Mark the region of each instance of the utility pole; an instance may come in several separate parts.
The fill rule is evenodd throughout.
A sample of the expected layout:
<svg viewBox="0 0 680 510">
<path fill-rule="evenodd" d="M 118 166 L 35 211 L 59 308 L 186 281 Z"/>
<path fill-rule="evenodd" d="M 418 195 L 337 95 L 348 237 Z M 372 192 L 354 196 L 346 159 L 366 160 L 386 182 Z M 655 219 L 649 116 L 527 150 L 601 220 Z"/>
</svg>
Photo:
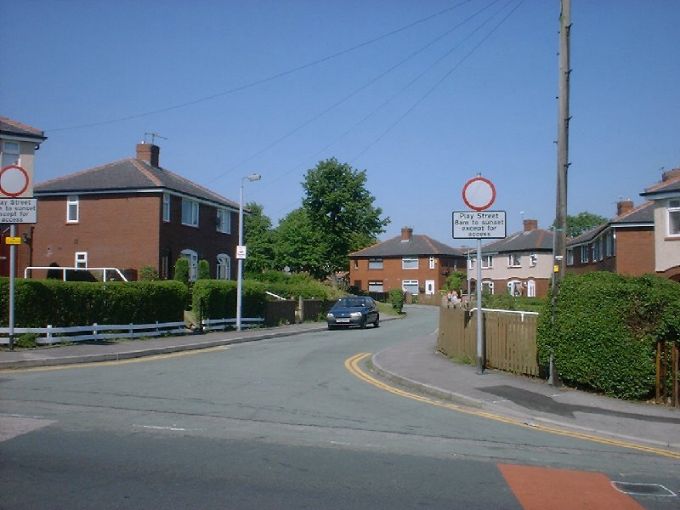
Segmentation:
<svg viewBox="0 0 680 510">
<path fill-rule="evenodd" d="M 552 300 L 552 319 L 555 320 L 555 307 L 560 285 L 565 273 L 566 265 L 567 201 L 568 163 L 568 142 L 570 117 L 569 112 L 570 56 L 571 4 L 571 0 L 561 0 L 559 59 L 559 92 L 558 101 L 559 105 L 558 122 L 557 157 L 557 186 L 553 273 L 551 302 Z M 551 351 L 550 361 L 549 384 L 556 384 L 557 377 L 555 373 L 554 358 Z"/>
</svg>

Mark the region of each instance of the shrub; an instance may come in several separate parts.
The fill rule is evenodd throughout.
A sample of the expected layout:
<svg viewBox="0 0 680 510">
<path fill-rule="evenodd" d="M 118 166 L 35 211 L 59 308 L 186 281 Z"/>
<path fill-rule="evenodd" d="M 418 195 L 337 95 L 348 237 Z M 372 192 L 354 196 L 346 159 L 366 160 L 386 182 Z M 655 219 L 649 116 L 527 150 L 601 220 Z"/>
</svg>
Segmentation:
<svg viewBox="0 0 680 510">
<path fill-rule="evenodd" d="M 389 292 L 389 301 L 393 308 L 397 313 L 402 313 L 405 300 L 405 296 L 403 291 L 399 289 L 394 289 Z"/>
<path fill-rule="evenodd" d="M 197 274 L 197 279 L 201 280 L 210 279 L 211 275 L 210 274 L 210 266 L 208 261 L 204 259 L 200 259 L 198 263 Z"/>
<path fill-rule="evenodd" d="M 188 259 L 184 257 L 181 257 L 176 260 L 174 271 L 174 280 L 181 282 L 188 286 L 189 283 L 189 263 Z"/>
<path fill-rule="evenodd" d="M 673 339 L 680 342 L 680 285 L 655 276 L 632 278 L 606 272 L 597 272 L 579 276 L 568 275 L 562 282 L 555 309 L 555 322 L 551 323 L 552 309 L 548 300 L 539 319 L 538 334 L 539 360 L 546 364 L 552 349 L 556 366 L 561 377 L 565 382 L 594 389 L 616 397 L 638 399 L 649 397 L 655 388 L 655 345 L 658 339 Z"/>
<path fill-rule="evenodd" d="M 229 280 L 199 280 L 193 285 L 192 308 L 198 321 L 208 318 L 216 319 L 227 318 L 232 318 L 236 316 L 237 289 L 237 283 Z M 255 282 L 248 280 L 243 280 L 243 302 L 242 317 L 264 317 L 266 302 L 265 286 L 260 282 Z"/>
<path fill-rule="evenodd" d="M 520 297 L 512 296 L 508 293 L 498 294 L 494 294 L 482 293 L 482 307 L 487 308 L 520 311 L 540 312 L 544 309 L 545 303 L 544 299 L 532 297 Z"/>
<path fill-rule="evenodd" d="M 151 265 L 142 267 L 139 271 L 139 281 L 156 281 L 161 280 L 158 271 Z"/>
</svg>

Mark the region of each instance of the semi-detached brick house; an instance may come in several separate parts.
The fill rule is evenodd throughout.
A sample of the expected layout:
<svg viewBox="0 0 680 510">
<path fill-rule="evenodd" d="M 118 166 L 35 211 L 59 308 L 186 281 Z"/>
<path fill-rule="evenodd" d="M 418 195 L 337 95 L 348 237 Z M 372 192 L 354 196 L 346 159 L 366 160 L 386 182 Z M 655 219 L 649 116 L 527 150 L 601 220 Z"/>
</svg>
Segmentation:
<svg viewBox="0 0 680 510">
<path fill-rule="evenodd" d="M 238 240 L 238 204 L 161 167 L 159 163 L 160 148 L 153 144 L 141 143 L 136 146 L 136 158 L 124 159 L 35 185 L 35 195 L 38 199 L 38 221 L 31 235 L 32 266 L 89 267 L 114 267 L 123 271 L 129 279 L 135 279 L 140 269 L 148 265 L 156 269 L 162 278 L 171 278 L 176 259 L 183 256 L 189 259 L 193 277 L 199 259 L 208 260 L 213 278 L 232 279 L 236 275 L 231 263 Z"/>
<path fill-rule="evenodd" d="M 456 271 L 465 271 L 465 257 L 461 250 L 448 246 L 425 235 L 413 235 L 413 228 L 404 227 L 401 231 L 401 235 L 353 253 L 349 254 L 350 264 L 349 280 L 351 285 L 364 291 L 377 292 L 388 292 L 394 289 L 400 289 L 415 295 L 422 293 L 429 295 L 439 292 L 443 287 L 448 275 Z"/>
<path fill-rule="evenodd" d="M 567 273 L 581 274 L 594 271 L 608 271 L 630 276 L 638 276 L 649 273 L 654 273 L 654 202 L 648 202 L 636 207 L 631 199 L 617 202 L 617 216 L 607 222 L 567 241 Z"/>
</svg>

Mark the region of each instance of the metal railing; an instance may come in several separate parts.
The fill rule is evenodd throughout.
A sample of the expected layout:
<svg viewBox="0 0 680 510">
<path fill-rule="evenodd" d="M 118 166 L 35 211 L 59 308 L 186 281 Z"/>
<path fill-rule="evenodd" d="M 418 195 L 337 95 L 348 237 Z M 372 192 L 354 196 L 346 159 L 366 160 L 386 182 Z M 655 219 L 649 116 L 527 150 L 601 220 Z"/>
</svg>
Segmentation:
<svg viewBox="0 0 680 510">
<path fill-rule="evenodd" d="M 67 271 L 96 272 L 102 272 L 102 278 L 105 283 L 107 280 L 107 272 L 114 272 L 120 280 L 127 282 L 128 280 L 118 268 L 104 267 L 103 268 L 95 267 L 97 268 L 89 267 L 84 268 L 80 267 L 69 267 L 47 266 L 27 266 L 24 271 L 24 279 L 30 278 L 33 270 L 41 270 L 61 272 L 63 281 L 67 281 Z"/>
</svg>

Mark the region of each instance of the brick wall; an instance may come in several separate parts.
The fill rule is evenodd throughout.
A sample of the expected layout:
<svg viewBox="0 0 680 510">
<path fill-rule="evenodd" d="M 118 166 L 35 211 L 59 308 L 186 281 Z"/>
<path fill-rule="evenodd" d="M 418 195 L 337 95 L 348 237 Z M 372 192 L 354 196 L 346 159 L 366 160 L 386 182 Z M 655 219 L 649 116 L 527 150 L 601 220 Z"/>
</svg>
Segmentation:
<svg viewBox="0 0 680 510">
<path fill-rule="evenodd" d="M 640 230 L 636 229 L 617 229 L 616 248 L 616 270 L 619 274 L 636 276 L 649 273 L 655 273 L 654 237 L 654 233 L 653 229 Z"/>
</svg>

